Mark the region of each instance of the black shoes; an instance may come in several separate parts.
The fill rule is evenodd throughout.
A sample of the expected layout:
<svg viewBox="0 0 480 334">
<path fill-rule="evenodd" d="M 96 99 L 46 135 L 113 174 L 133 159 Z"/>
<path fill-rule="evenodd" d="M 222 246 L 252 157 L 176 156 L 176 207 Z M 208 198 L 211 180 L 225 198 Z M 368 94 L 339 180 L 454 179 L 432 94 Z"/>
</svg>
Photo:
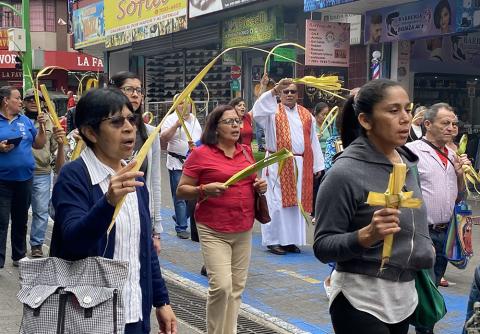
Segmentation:
<svg viewBox="0 0 480 334">
<path fill-rule="evenodd" d="M 285 255 L 286 253 L 282 246 L 278 245 L 270 245 L 266 247 L 268 248 L 268 250 L 272 253 L 278 255 Z"/>
<path fill-rule="evenodd" d="M 207 277 L 207 271 L 205 265 L 203 265 L 201 269 L 201 275 Z"/>
<path fill-rule="evenodd" d="M 285 251 L 293 253 L 301 253 L 301 251 L 296 245 L 292 244 L 291 245 L 281 246 Z"/>
<path fill-rule="evenodd" d="M 267 246 L 268 250 L 272 253 L 278 255 L 284 255 L 288 252 L 293 253 L 301 253 L 301 251 L 296 245 L 292 244 L 290 245 L 283 246 L 279 245 L 271 245 Z"/>
</svg>

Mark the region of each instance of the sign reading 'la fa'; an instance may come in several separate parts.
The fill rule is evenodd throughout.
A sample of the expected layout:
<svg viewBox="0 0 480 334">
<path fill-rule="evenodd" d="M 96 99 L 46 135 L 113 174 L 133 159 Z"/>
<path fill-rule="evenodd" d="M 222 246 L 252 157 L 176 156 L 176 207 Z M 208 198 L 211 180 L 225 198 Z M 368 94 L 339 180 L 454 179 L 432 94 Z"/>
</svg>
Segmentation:
<svg viewBox="0 0 480 334">
<path fill-rule="evenodd" d="M 103 63 L 101 59 L 94 57 L 89 57 L 81 55 L 78 55 L 77 58 L 77 65 L 80 67 L 103 67 Z"/>
</svg>

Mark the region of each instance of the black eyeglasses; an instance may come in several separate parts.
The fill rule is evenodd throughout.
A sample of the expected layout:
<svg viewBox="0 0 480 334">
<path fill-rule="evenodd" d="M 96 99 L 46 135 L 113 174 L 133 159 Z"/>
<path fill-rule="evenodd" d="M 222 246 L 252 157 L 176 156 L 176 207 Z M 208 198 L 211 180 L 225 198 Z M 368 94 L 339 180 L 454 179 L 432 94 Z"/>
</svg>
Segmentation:
<svg viewBox="0 0 480 334">
<path fill-rule="evenodd" d="M 243 121 L 241 119 L 237 118 L 227 118 L 229 119 L 224 119 L 219 121 L 218 123 L 220 123 L 228 125 L 233 126 L 234 124 L 239 125 L 243 124 Z"/>
<path fill-rule="evenodd" d="M 111 125 L 116 128 L 122 128 L 124 125 L 126 119 L 130 124 L 132 126 L 136 126 L 136 123 L 138 119 L 138 115 L 134 114 L 131 114 L 127 116 L 117 115 L 113 116 L 102 119 L 102 122 L 108 120 Z"/>
<path fill-rule="evenodd" d="M 297 94 L 297 90 L 293 90 L 285 89 L 287 90 L 283 90 L 283 94 L 287 95 L 289 94 L 293 94 L 291 95 Z"/>
<path fill-rule="evenodd" d="M 131 96 L 135 92 L 139 95 L 144 95 L 144 90 L 142 88 L 138 87 L 137 88 L 129 86 L 126 86 L 121 88 L 121 90 L 126 94 Z"/>
</svg>

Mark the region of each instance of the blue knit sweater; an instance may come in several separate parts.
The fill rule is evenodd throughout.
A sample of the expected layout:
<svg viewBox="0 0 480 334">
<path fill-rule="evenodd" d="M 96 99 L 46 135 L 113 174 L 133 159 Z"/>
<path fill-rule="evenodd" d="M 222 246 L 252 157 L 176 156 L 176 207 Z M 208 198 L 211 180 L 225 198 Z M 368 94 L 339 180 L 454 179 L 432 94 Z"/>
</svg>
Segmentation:
<svg viewBox="0 0 480 334">
<path fill-rule="evenodd" d="M 83 160 L 79 158 L 63 167 L 53 190 L 52 201 L 55 211 L 55 219 L 50 250 L 50 255 L 72 261 L 94 256 L 103 256 L 107 258 L 113 258 L 115 243 L 115 226 L 107 239 L 107 230 L 115 209 L 107 201 L 99 185 L 92 186 L 86 165 Z M 152 305 L 156 307 L 169 303 L 168 291 L 162 277 L 158 258 L 154 249 L 151 237 L 151 223 L 148 203 L 149 198 L 146 186 L 137 188 L 137 193 L 141 227 L 140 244 L 140 284 L 142 292 L 142 302 L 143 328 L 145 332 L 150 332 L 150 316 Z"/>
</svg>

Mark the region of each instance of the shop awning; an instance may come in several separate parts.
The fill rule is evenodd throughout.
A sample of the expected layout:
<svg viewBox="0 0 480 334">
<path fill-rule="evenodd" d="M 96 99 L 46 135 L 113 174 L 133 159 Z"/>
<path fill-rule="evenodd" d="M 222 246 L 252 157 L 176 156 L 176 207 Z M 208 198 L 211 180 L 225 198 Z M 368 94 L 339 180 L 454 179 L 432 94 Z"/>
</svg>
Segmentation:
<svg viewBox="0 0 480 334">
<path fill-rule="evenodd" d="M 82 71 L 103 72 L 103 61 L 99 58 L 79 52 L 54 51 L 34 50 L 34 54 L 33 69 L 41 69 L 48 66 L 57 66 L 62 67 L 70 71 Z"/>
</svg>

